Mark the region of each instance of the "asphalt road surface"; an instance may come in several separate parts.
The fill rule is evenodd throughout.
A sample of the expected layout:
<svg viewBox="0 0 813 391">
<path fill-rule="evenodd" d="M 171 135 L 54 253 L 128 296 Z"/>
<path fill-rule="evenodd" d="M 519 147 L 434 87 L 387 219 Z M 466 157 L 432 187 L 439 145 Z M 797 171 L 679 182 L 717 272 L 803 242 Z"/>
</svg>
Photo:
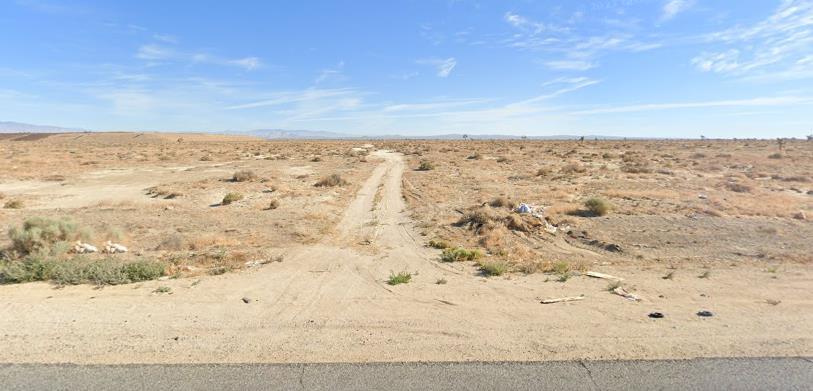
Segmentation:
<svg viewBox="0 0 813 391">
<path fill-rule="evenodd" d="M 396 390 L 561 390 L 566 389 L 589 390 L 813 390 L 813 358 L 719 358 L 709 359 L 646 361 L 491 362 L 447 363 L 390 363 L 260 364 L 123 365 L 0 364 L 0 387 L 4 390 L 231 390 L 348 390 L 371 389 Z"/>
</svg>

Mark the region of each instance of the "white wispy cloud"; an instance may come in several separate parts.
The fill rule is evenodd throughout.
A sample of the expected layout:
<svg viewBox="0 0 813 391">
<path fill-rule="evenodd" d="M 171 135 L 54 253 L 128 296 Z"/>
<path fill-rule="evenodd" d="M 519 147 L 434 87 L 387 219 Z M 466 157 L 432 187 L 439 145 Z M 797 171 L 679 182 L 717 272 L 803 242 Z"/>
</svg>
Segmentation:
<svg viewBox="0 0 813 391">
<path fill-rule="evenodd" d="M 665 3 L 663 7 L 662 20 L 668 20 L 673 18 L 680 13 L 685 11 L 694 5 L 694 0 L 670 0 Z"/>
<path fill-rule="evenodd" d="M 592 115 L 597 114 L 620 113 L 666 110 L 697 108 L 732 107 L 771 106 L 779 106 L 805 104 L 809 104 L 813 103 L 813 98 L 809 97 L 805 97 L 788 96 L 786 97 L 766 97 L 732 100 L 721 100 L 692 102 L 658 103 L 621 106 L 574 111 L 570 114 L 583 115 Z"/>
<path fill-rule="evenodd" d="M 247 57 L 235 59 L 230 59 L 224 58 L 203 52 L 191 52 L 178 50 L 172 47 L 152 43 L 141 45 L 138 49 L 135 55 L 136 58 L 153 62 L 169 61 L 173 61 L 195 63 L 204 63 L 218 65 L 236 66 L 249 71 L 254 70 L 262 66 L 261 60 L 257 57 Z"/>
<path fill-rule="evenodd" d="M 566 70 L 585 71 L 594 68 L 596 65 L 592 62 L 580 60 L 556 60 L 552 61 L 548 61 L 544 62 L 544 65 L 551 69 L 556 70 Z"/>
<path fill-rule="evenodd" d="M 177 44 L 180 40 L 175 36 L 168 34 L 161 34 L 157 33 L 152 35 L 153 39 L 167 43 L 173 44 Z"/>
<path fill-rule="evenodd" d="M 169 59 L 175 57 L 176 53 L 172 49 L 153 44 L 147 44 L 139 47 L 136 54 L 136 58 L 147 60 L 160 60 Z"/>
<path fill-rule="evenodd" d="M 445 100 L 432 102 L 416 103 L 406 103 L 386 105 L 382 109 L 383 112 L 402 112 L 427 111 L 457 107 L 466 106 L 483 103 L 489 101 L 488 99 L 460 99 L 458 100 Z"/>
<path fill-rule="evenodd" d="M 646 42 L 641 40 L 621 27 L 608 30 L 600 35 L 591 35 L 585 34 L 578 28 L 577 24 L 584 23 L 584 15 L 580 14 L 570 18 L 565 25 L 537 21 L 514 12 L 508 12 L 502 17 L 514 30 L 512 34 L 502 40 L 499 44 L 520 50 L 535 51 L 551 54 L 540 62 L 552 70 L 570 70 L 583 71 L 596 67 L 600 57 L 609 52 L 640 52 L 655 49 L 663 45 L 659 42 Z"/>
<path fill-rule="evenodd" d="M 345 63 L 344 61 L 340 61 L 335 67 L 330 68 L 322 69 L 317 77 L 314 81 L 314 84 L 319 84 L 326 81 L 331 80 L 344 80 L 345 78 L 343 72 L 343 70 Z"/>
<path fill-rule="evenodd" d="M 456 66 L 458 61 L 453 57 L 445 59 L 424 59 L 416 61 L 418 64 L 435 66 L 436 70 L 436 75 L 439 77 L 444 78 L 448 77 Z"/>
<path fill-rule="evenodd" d="M 779 77 L 788 79 L 810 77 L 810 71 L 804 64 L 804 59 L 813 54 L 813 0 L 783 0 L 771 15 L 758 23 L 747 26 L 737 26 L 708 34 L 703 36 L 704 42 L 723 45 L 724 49 L 704 52 L 692 58 L 690 62 L 700 71 L 724 73 L 747 78 L 770 77 Z"/>
<path fill-rule="evenodd" d="M 330 98 L 346 98 L 357 94 L 357 90 L 348 88 L 338 89 L 320 89 L 312 88 L 300 91 L 288 91 L 272 93 L 268 98 L 246 103 L 225 107 L 226 110 L 236 110 L 263 107 L 280 106 L 294 103 L 307 102 L 311 102 L 323 100 Z"/>
<path fill-rule="evenodd" d="M 248 57 L 234 60 L 228 60 L 228 63 L 239 66 L 247 70 L 253 70 L 258 68 L 261 66 L 261 62 L 259 58 L 255 57 Z"/>
</svg>

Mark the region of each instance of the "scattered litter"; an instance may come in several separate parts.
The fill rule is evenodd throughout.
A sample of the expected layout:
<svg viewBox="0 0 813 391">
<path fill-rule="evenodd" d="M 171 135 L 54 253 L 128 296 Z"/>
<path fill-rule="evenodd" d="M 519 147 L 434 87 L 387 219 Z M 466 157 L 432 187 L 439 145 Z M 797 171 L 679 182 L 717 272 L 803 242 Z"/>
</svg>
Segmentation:
<svg viewBox="0 0 813 391">
<path fill-rule="evenodd" d="M 241 300 L 245 303 L 247 304 L 251 302 L 252 300 L 251 298 L 247 297 L 243 297 Z"/>
<path fill-rule="evenodd" d="M 524 203 L 520 203 L 518 207 L 514 210 L 520 214 L 529 214 L 534 217 L 538 218 L 543 223 L 545 231 L 551 234 L 555 234 L 558 230 L 556 226 L 549 223 L 544 217 L 544 207 Z"/>
<path fill-rule="evenodd" d="M 533 212 L 533 207 L 527 204 L 523 203 L 522 203 L 517 207 L 516 211 L 519 213 L 524 214 L 529 214 Z"/>
<path fill-rule="evenodd" d="M 244 263 L 245 267 L 250 268 L 257 267 L 265 263 L 263 260 L 251 260 L 253 261 L 248 261 Z"/>
<path fill-rule="evenodd" d="M 664 317 L 664 314 L 660 312 L 653 312 L 648 314 L 648 317 L 652 318 L 659 319 Z"/>
<path fill-rule="evenodd" d="M 93 253 L 94 253 L 98 252 L 98 248 L 90 244 L 81 242 L 82 241 L 77 241 L 73 247 L 73 251 L 78 254 Z"/>
<path fill-rule="evenodd" d="M 124 253 L 128 252 L 128 248 L 120 244 L 112 243 L 111 241 L 107 241 L 105 244 L 104 252 L 108 254 Z"/>
<path fill-rule="evenodd" d="M 590 277 L 605 279 L 612 280 L 623 281 L 623 279 L 621 278 L 598 272 L 588 271 L 584 274 Z"/>
<path fill-rule="evenodd" d="M 697 316 L 704 317 L 712 317 L 713 315 L 710 311 L 704 310 L 700 310 L 702 311 L 697 312 Z"/>
<path fill-rule="evenodd" d="M 698 194 L 698 198 L 701 199 L 706 199 L 708 198 L 707 195 L 703 194 Z"/>
<path fill-rule="evenodd" d="M 549 304 L 563 302 L 576 301 L 584 299 L 586 297 L 583 295 L 579 295 L 581 296 L 559 298 L 547 299 L 541 301 L 542 304 Z"/>
<path fill-rule="evenodd" d="M 616 294 L 625 298 L 632 301 L 639 301 L 641 300 L 638 296 L 628 292 L 622 287 L 619 286 L 612 290 L 612 293 Z"/>
</svg>

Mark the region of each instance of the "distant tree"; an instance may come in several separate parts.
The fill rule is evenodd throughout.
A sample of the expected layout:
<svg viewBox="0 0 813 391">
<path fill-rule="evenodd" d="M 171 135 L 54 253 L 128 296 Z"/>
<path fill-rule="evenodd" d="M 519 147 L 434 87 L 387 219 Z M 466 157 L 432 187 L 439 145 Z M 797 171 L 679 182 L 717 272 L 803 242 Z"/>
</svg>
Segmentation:
<svg viewBox="0 0 813 391">
<path fill-rule="evenodd" d="M 784 149 L 785 139 L 781 138 L 777 138 L 778 147 L 780 152 L 782 152 Z"/>
<path fill-rule="evenodd" d="M 813 134 L 806 136 L 808 141 L 813 141 Z"/>
<path fill-rule="evenodd" d="M 703 135 L 701 135 L 700 138 L 701 140 L 705 140 L 707 138 Z"/>
<path fill-rule="evenodd" d="M 464 139 L 468 139 L 468 135 L 467 134 L 463 134 L 462 137 Z"/>
</svg>

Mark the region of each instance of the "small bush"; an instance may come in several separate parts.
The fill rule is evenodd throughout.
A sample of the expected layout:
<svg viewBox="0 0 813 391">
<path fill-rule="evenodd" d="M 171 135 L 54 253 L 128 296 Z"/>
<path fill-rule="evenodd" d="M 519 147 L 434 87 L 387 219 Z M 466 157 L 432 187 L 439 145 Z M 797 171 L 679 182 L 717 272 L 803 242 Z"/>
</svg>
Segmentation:
<svg viewBox="0 0 813 391">
<path fill-rule="evenodd" d="M 221 203 L 223 205 L 228 205 L 241 200 L 245 197 L 240 193 L 232 192 L 231 192 L 227 194 L 226 194 L 222 200 Z"/>
<path fill-rule="evenodd" d="M 509 265 L 504 261 L 489 261 L 487 262 L 481 262 L 479 266 L 480 266 L 480 270 L 484 275 L 491 276 L 500 276 L 508 271 Z"/>
<path fill-rule="evenodd" d="M 161 262 L 141 260 L 132 262 L 122 263 L 113 259 L 106 259 L 89 261 L 78 257 L 66 260 L 30 256 L 20 260 L 0 262 L 0 284 L 50 280 L 60 285 L 73 285 L 85 283 L 92 283 L 98 285 L 116 285 L 156 279 L 164 275 L 166 266 Z"/>
<path fill-rule="evenodd" d="M 496 159 L 496 161 L 499 163 L 506 163 L 511 161 L 506 157 L 502 156 L 501 156 Z"/>
<path fill-rule="evenodd" d="M 12 249 L 21 255 L 37 254 L 40 255 L 59 255 L 56 253 L 66 251 L 68 246 L 63 243 L 76 240 L 84 236 L 80 232 L 77 225 L 68 219 L 58 220 L 37 217 L 26 220 L 21 228 L 14 227 L 9 232 L 9 237 L 12 242 Z"/>
<path fill-rule="evenodd" d="M 407 272 L 400 272 L 396 274 L 392 272 L 387 281 L 388 285 L 395 285 L 409 283 L 411 280 L 412 275 Z"/>
<path fill-rule="evenodd" d="M 644 163 L 629 163 L 622 166 L 621 171 L 628 173 L 634 173 L 638 174 L 643 173 L 650 173 L 654 170 L 651 167 Z"/>
<path fill-rule="evenodd" d="M 494 218 L 483 211 L 477 210 L 468 213 L 461 217 L 455 224 L 457 226 L 467 226 L 472 229 L 478 229 L 482 227 L 490 222 L 494 220 Z"/>
<path fill-rule="evenodd" d="M 153 289 L 153 293 L 160 294 L 166 293 L 170 293 L 171 292 L 171 288 L 167 286 L 160 286 L 154 290 Z"/>
<path fill-rule="evenodd" d="M 269 210 L 273 210 L 278 208 L 279 206 L 279 201 L 275 199 L 274 199 L 270 201 L 268 207 L 265 209 Z"/>
<path fill-rule="evenodd" d="M 478 259 L 483 256 L 482 252 L 478 249 L 471 249 L 471 250 L 460 247 L 456 248 L 448 248 L 444 249 L 441 255 L 441 261 L 446 262 L 471 261 Z"/>
<path fill-rule="evenodd" d="M 343 186 L 349 183 L 343 179 L 340 175 L 336 174 L 332 174 L 319 180 L 315 185 L 317 187 L 328 187 Z"/>
<path fill-rule="evenodd" d="M 778 153 L 774 153 L 768 156 L 769 159 L 779 159 L 783 158 L 783 156 L 782 154 L 777 152 Z"/>
<path fill-rule="evenodd" d="M 420 171 L 427 171 L 432 170 L 435 168 L 434 164 L 428 161 L 424 160 L 422 161 L 421 161 L 417 170 Z"/>
<path fill-rule="evenodd" d="M 447 281 L 446 279 L 441 277 L 442 278 L 437 279 L 435 283 L 438 285 L 443 285 L 447 283 Z"/>
<path fill-rule="evenodd" d="M 725 186 L 728 190 L 739 193 L 746 193 L 751 192 L 752 188 L 750 186 L 738 183 L 732 182 L 727 182 Z"/>
<path fill-rule="evenodd" d="M 516 206 L 515 202 L 514 202 L 509 199 L 505 197 L 496 197 L 489 202 L 489 206 L 494 207 L 505 207 L 511 209 L 512 209 Z"/>
<path fill-rule="evenodd" d="M 9 209 L 19 209 L 23 208 L 23 202 L 20 200 L 13 199 L 15 200 L 9 200 L 4 203 L 4 208 Z"/>
<path fill-rule="evenodd" d="M 257 176 L 253 171 L 249 170 L 242 170 L 237 172 L 236 171 L 233 175 L 232 180 L 234 182 L 243 182 L 252 181 L 257 179 Z"/>
<path fill-rule="evenodd" d="M 571 269 L 571 268 L 570 264 L 566 262 L 561 261 L 553 264 L 551 268 L 551 271 L 556 274 L 564 274 L 568 273 Z"/>
<path fill-rule="evenodd" d="M 475 153 L 467 157 L 467 159 L 474 160 L 480 160 L 482 159 L 482 155 L 478 152 Z"/>
<path fill-rule="evenodd" d="M 608 214 L 612 206 L 609 202 L 600 198 L 594 198 L 589 199 L 585 201 L 584 205 L 587 210 L 592 214 L 598 216 L 603 216 Z"/>
<path fill-rule="evenodd" d="M 550 170 L 546 168 L 539 168 L 536 172 L 536 176 L 546 176 L 550 174 Z"/>
<path fill-rule="evenodd" d="M 443 240 L 430 240 L 428 244 L 431 247 L 437 249 L 445 249 L 451 247 L 449 243 Z"/>
<path fill-rule="evenodd" d="M 582 173 L 586 172 L 586 168 L 583 166 L 577 163 L 571 163 L 562 167 L 560 171 L 563 174 Z"/>
</svg>

